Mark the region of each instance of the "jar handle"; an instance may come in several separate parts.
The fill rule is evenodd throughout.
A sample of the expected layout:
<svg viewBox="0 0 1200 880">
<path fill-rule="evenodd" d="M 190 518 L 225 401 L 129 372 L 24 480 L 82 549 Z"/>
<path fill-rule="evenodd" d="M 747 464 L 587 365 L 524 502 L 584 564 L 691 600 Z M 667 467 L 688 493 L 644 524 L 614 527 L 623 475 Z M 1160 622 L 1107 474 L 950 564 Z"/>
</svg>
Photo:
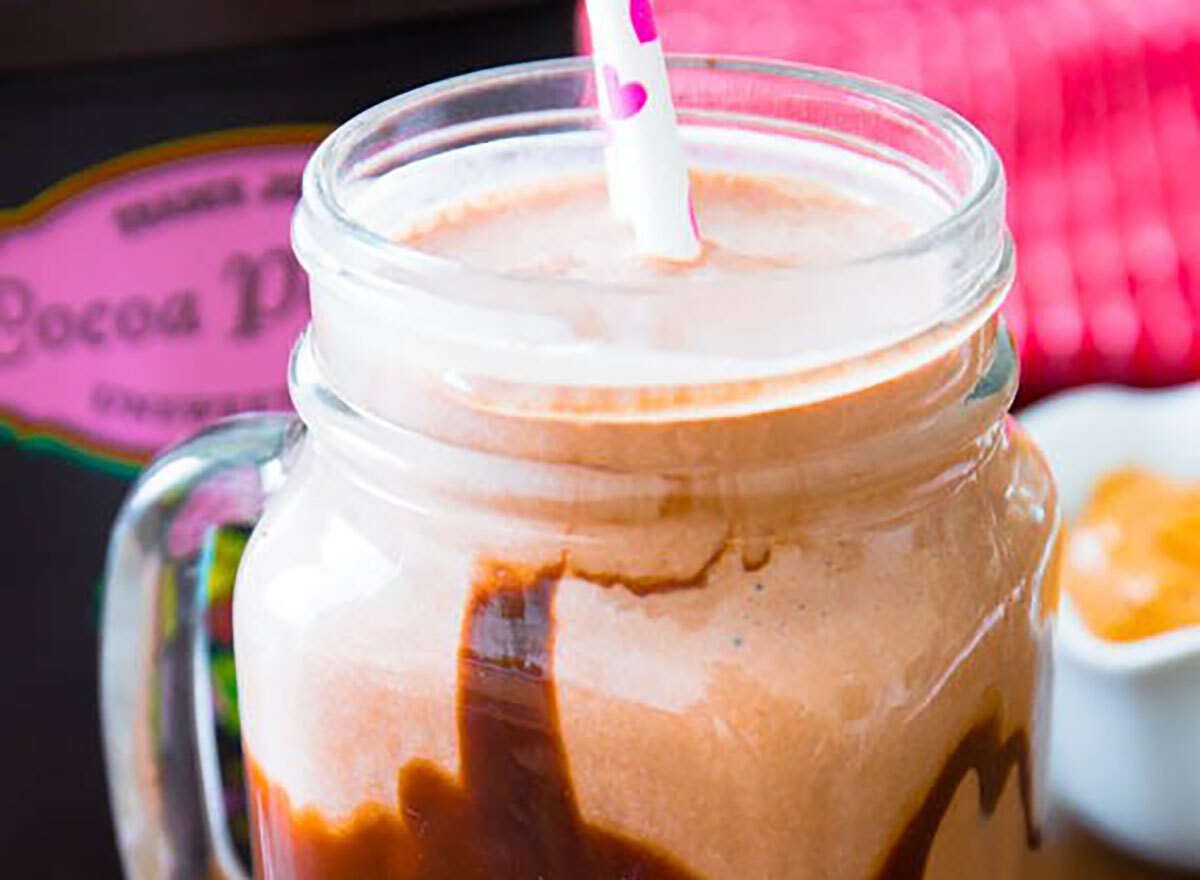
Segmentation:
<svg viewBox="0 0 1200 880">
<path fill-rule="evenodd" d="M 210 600 L 214 553 L 221 552 L 220 539 L 245 535 L 261 515 L 267 499 L 281 483 L 304 428 L 296 416 L 281 414 L 255 414 L 223 420 L 166 452 L 143 473 L 124 502 L 111 537 L 104 580 L 101 640 L 101 710 L 106 763 L 117 835 L 126 877 L 136 880 L 244 880 L 249 875 L 234 846 L 223 789 L 214 716 L 210 648 Z M 242 544 L 223 550 L 229 586 Z M 221 623 L 228 632 L 228 602 L 221 603 Z"/>
</svg>

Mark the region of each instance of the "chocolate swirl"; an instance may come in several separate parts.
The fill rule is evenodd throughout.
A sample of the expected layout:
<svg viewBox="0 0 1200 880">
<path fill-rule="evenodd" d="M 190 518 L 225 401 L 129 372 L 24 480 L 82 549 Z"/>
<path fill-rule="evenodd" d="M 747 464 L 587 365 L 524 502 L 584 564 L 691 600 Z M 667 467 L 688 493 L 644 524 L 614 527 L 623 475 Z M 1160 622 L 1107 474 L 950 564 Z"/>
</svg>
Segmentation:
<svg viewBox="0 0 1200 880">
<path fill-rule="evenodd" d="M 455 778 L 428 761 L 414 759 L 399 770 L 397 811 L 373 804 L 362 807 L 347 824 L 333 827 L 312 809 L 294 813 L 286 795 L 251 764 L 251 804 L 257 830 L 255 856 L 262 877 L 264 860 L 286 867 L 290 880 L 647 880 L 698 880 L 698 876 L 656 846 L 587 823 L 578 806 L 561 729 L 554 678 L 555 596 L 566 562 L 534 570 L 496 563 L 482 566 L 472 586 L 464 621 L 458 661 L 457 717 L 461 762 Z M 998 713 L 972 727 L 953 751 L 877 872 L 875 880 L 920 880 L 924 875 L 934 836 L 959 786 L 970 772 L 977 773 L 983 814 L 994 813 L 1011 770 L 1016 766 L 1028 824 L 1030 812 L 1029 740 L 1020 732 L 1002 740 Z M 1027 824 L 1031 845 L 1037 841 L 1033 825 Z"/>
</svg>

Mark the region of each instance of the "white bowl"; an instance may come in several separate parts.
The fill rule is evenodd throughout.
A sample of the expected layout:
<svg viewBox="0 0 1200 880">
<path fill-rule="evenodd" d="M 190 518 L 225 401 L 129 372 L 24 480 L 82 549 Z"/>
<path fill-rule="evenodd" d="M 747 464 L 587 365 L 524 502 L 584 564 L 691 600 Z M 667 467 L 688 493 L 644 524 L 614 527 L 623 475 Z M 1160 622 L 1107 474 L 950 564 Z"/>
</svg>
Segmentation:
<svg viewBox="0 0 1200 880">
<path fill-rule="evenodd" d="M 1108 840 L 1145 858 L 1182 868 L 1200 869 L 1200 628 L 1195 626 L 1132 642 L 1115 643 L 1095 637 L 1083 624 L 1064 595 L 1056 632 L 1049 786 L 1054 800 Z M 1138 465 L 1177 479 L 1200 480 L 1200 384 L 1169 391 L 1154 392 L 1098 387 L 1063 393 L 1026 410 L 1018 419 L 1043 450 L 1058 481 L 1067 523 L 1079 513 L 1095 482 L 1107 472 L 1125 465 Z"/>
</svg>

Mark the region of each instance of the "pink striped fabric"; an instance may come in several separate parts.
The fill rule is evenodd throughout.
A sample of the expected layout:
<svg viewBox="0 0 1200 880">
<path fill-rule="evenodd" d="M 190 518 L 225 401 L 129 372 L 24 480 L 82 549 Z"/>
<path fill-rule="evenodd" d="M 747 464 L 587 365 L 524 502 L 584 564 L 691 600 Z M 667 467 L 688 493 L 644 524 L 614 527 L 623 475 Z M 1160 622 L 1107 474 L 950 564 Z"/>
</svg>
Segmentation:
<svg viewBox="0 0 1200 880">
<path fill-rule="evenodd" d="M 965 114 L 991 138 L 1003 157 L 1010 180 L 1010 219 L 1019 249 L 1018 283 L 1006 309 L 1023 351 L 1025 399 L 1068 385 L 1101 380 L 1160 386 L 1200 376 L 1200 3 L 1193 0 L 680 0 L 657 0 L 655 8 L 665 45 L 672 51 L 770 56 L 847 69 L 919 90 Z"/>
</svg>

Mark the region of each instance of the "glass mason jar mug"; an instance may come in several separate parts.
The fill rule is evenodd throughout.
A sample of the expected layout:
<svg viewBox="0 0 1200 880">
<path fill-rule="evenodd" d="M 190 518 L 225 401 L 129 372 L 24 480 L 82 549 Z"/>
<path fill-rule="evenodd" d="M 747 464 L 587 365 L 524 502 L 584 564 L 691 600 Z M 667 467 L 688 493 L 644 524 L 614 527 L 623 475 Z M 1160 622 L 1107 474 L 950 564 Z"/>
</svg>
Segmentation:
<svg viewBox="0 0 1200 880">
<path fill-rule="evenodd" d="M 915 95 L 830 71 L 734 60 L 678 58 L 670 66 L 687 152 L 695 167 L 813 176 L 922 200 L 934 213 L 897 246 L 748 276 L 605 283 L 492 272 L 413 249 L 389 236 L 406 217 L 490 187 L 603 166 L 604 140 L 586 60 L 558 61 L 476 74 L 407 94 L 367 111 L 335 132 L 311 159 L 293 232 L 296 252 L 310 275 L 313 321 L 293 356 L 289 383 L 303 428 L 287 417 L 232 420 L 167 453 L 135 488 L 114 537 L 104 619 L 103 680 L 106 747 L 125 866 L 137 877 L 237 876 L 222 800 L 205 670 L 204 585 L 177 575 L 215 525 L 250 522 L 265 505 L 238 571 L 234 627 L 256 870 L 261 878 L 1015 878 L 1036 832 L 1057 505 L 1045 464 L 1006 414 L 1017 385 L 1014 352 L 996 312 L 1012 280 L 1001 171 L 991 147 L 961 118 Z"/>
</svg>

